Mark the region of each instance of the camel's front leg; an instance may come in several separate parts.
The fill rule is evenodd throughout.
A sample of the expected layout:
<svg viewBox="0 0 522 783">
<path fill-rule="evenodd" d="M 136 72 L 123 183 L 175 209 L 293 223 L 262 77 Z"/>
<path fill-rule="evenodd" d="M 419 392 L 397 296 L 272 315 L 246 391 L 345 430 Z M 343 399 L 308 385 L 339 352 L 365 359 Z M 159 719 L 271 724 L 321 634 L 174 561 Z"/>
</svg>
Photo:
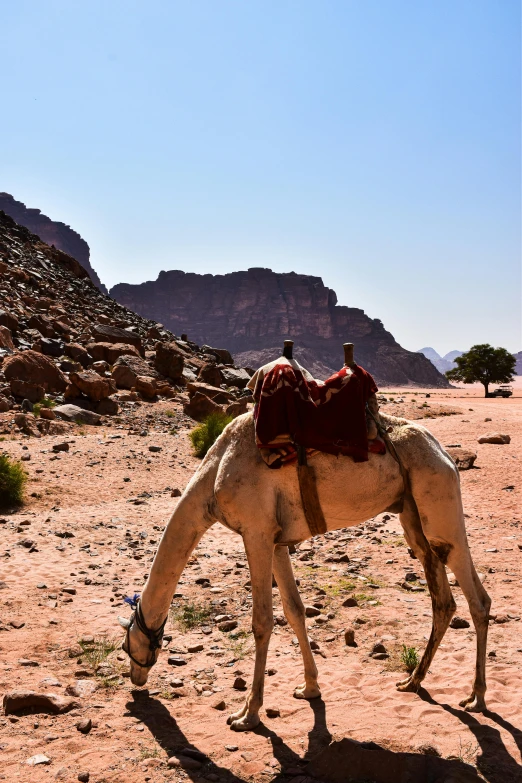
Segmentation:
<svg viewBox="0 0 522 783">
<path fill-rule="evenodd" d="M 285 614 L 299 642 L 304 665 L 305 683 L 294 690 L 294 698 L 311 699 L 319 697 L 321 693 L 317 682 L 318 672 L 314 657 L 311 649 L 306 627 L 305 616 L 305 609 L 295 581 L 288 549 L 286 546 L 275 547 L 273 569 L 281 597 Z"/>
<path fill-rule="evenodd" d="M 255 666 L 252 687 L 243 708 L 229 717 L 228 722 L 235 731 L 252 730 L 260 724 L 259 711 L 263 703 L 265 669 L 269 643 L 273 625 L 272 588 L 272 565 L 274 549 L 274 544 L 261 536 L 244 536 L 245 547 L 250 570 L 253 604 L 252 626 L 255 642 Z"/>
</svg>

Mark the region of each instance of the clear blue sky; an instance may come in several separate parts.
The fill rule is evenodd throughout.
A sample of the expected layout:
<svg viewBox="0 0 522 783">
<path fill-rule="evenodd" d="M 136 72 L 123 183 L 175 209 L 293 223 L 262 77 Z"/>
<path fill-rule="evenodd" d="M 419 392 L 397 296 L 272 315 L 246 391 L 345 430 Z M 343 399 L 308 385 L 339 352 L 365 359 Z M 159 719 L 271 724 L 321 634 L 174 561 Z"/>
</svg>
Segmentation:
<svg viewBox="0 0 522 783">
<path fill-rule="evenodd" d="M 256 266 L 318 275 L 337 292 L 340 303 L 358 307 L 379 318 L 404 346 L 413 350 L 430 344 L 441 353 L 482 341 L 521 350 L 520 185 L 520 3 L 516 0 L 159 0 L 0 0 L 0 55 L 2 79 L 0 138 L 0 188 L 52 217 L 67 222 L 89 242 L 93 264 L 106 284 L 154 279 L 162 269 L 220 273 Z"/>
</svg>

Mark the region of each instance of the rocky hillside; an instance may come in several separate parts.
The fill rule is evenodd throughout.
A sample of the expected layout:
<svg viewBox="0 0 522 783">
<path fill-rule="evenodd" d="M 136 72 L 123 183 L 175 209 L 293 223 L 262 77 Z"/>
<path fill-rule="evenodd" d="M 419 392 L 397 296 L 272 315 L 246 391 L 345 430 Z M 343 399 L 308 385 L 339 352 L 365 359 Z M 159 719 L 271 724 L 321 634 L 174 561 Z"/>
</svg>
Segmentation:
<svg viewBox="0 0 522 783">
<path fill-rule="evenodd" d="M 114 299 L 145 317 L 160 321 L 172 330 L 186 333 L 197 342 L 213 341 L 228 346 L 240 364 L 254 367 L 279 355 L 284 338 L 293 338 L 296 342 L 295 353 L 317 377 L 324 377 L 340 367 L 343 361 L 342 342 L 353 341 L 356 347 L 356 360 L 373 374 L 379 382 L 390 384 L 413 383 L 428 386 L 446 387 L 449 383 L 422 354 L 408 351 L 401 347 L 378 319 L 371 319 L 360 309 L 338 305 L 336 293 L 324 285 L 321 278 L 293 273 L 277 274 L 268 269 L 252 268 L 247 271 L 221 275 L 201 275 L 179 271 L 160 272 L 157 280 L 138 285 L 118 284 L 109 291 Z"/>
<path fill-rule="evenodd" d="M 54 221 L 42 214 L 39 209 L 26 207 L 23 203 L 14 199 L 12 195 L 0 191 L 0 209 L 15 220 L 19 225 L 24 226 L 39 237 L 43 242 L 60 250 L 76 259 L 87 272 L 96 286 L 106 294 L 107 290 L 100 280 L 97 273 L 92 267 L 90 261 L 90 248 L 86 241 L 75 231 L 67 225 L 58 221 Z"/>
<path fill-rule="evenodd" d="M 185 416 L 198 420 L 210 412 L 223 410 L 232 415 L 245 412 L 251 395 L 243 390 L 250 376 L 246 370 L 236 368 L 228 351 L 181 340 L 154 320 L 147 320 L 127 309 L 99 291 L 76 259 L 44 243 L 0 210 L 0 412 L 16 411 L 15 419 L 8 421 L 29 434 L 37 435 L 58 423 L 56 419 L 71 420 L 94 424 L 144 400 L 152 402 L 164 397 L 183 403 Z M 38 419 L 31 415 L 34 403 L 38 403 Z"/>
</svg>

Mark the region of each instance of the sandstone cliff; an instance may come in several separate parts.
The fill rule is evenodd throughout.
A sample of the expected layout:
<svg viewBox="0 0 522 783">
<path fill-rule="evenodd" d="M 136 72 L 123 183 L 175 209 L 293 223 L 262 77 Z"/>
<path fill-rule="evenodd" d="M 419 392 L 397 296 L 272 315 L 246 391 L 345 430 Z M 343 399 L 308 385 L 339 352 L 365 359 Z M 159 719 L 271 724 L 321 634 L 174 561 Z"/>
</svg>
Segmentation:
<svg viewBox="0 0 522 783">
<path fill-rule="evenodd" d="M 177 334 L 186 333 L 195 341 L 228 346 L 241 366 L 256 366 L 279 355 L 284 338 L 292 338 L 296 341 L 295 354 L 320 378 L 341 367 L 343 359 L 342 342 L 350 341 L 356 344 L 356 360 L 373 374 L 380 383 L 397 384 L 415 383 L 420 385 L 446 387 L 449 383 L 423 355 L 403 349 L 378 319 L 370 319 L 361 309 L 337 305 L 336 293 L 324 285 L 321 278 L 293 273 L 277 274 L 265 268 L 252 268 L 247 271 L 221 275 L 201 275 L 179 271 L 160 272 L 157 280 L 138 285 L 118 284 L 111 289 L 110 295 L 120 303 L 142 315 L 160 322 Z"/>
<path fill-rule="evenodd" d="M 97 273 L 90 264 L 90 249 L 88 244 L 78 233 L 62 222 L 54 221 L 42 214 L 40 210 L 35 208 L 28 208 L 21 202 L 14 199 L 12 195 L 0 191 L 0 208 L 18 224 L 26 227 L 48 245 L 53 246 L 76 259 L 87 272 L 95 285 L 103 292 L 107 293 L 106 287 L 102 284 Z"/>
</svg>

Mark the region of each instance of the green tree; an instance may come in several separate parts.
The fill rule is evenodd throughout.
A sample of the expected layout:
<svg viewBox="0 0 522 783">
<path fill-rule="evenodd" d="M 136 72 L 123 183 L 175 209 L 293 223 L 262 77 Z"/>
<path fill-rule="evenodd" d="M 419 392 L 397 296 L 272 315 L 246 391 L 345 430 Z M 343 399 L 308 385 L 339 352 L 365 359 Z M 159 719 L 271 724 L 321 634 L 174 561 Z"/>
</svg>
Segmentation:
<svg viewBox="0 0 522 783">
<path fill-rule="evenodd" d="M 513 380 L 513 374 L 516 362 L 515 358 L 510 352 L 503 348 L 495 348 L 488 344 L 473 345 L 470 350 L 454 360 L 458 367 L 444 373 L 448 379 L 470 384 L 476 382 L 482 383 L 485 389 L 485 395 L 487 397 L 490 383 L 507 383 Z"/>
</svg>

